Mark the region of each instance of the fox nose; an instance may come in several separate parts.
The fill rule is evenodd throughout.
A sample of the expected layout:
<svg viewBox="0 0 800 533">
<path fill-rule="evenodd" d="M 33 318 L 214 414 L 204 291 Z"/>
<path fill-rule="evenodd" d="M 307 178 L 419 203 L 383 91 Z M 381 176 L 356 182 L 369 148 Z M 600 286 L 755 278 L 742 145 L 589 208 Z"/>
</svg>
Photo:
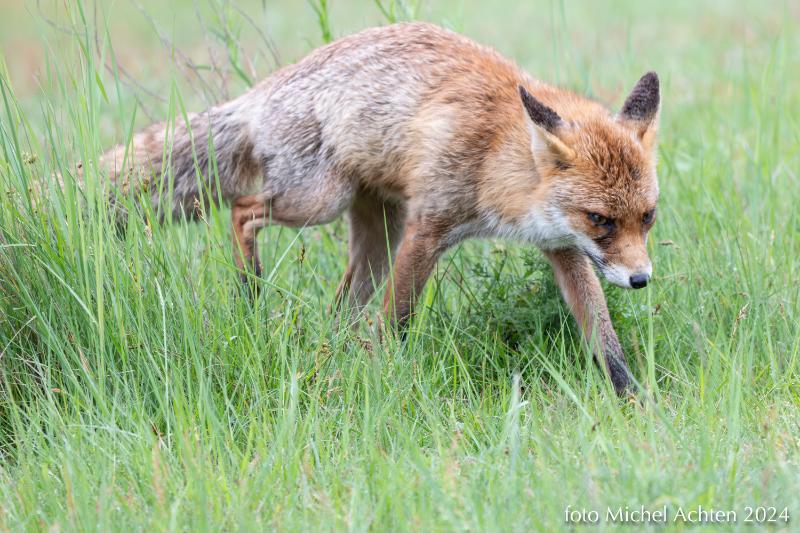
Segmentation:
<svg viewBox="0 0 800 533">
<path fill-rule="evenodd" d="M 648 283 L 649 279 L 649 275 L 640 273 L 630 276 L 629 281 L 632 288 L 637 289 L 644 288 Z"/>
</svg>

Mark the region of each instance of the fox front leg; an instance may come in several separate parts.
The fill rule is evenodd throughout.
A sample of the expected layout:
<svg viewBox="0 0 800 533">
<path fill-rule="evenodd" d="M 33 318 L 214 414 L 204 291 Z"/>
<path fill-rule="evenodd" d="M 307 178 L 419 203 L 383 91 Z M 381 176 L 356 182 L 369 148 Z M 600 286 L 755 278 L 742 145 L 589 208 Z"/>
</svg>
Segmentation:
<svg viewBox="0 0 800 533">
<path fill-rule="evenodd" d="M 598 363 L 605 369 L 617 394 L 621 396 L 633 391 L 632 375 L 625 361 L 624 355 L 610 319 L 603 291 L 598 279 L 587 257 L 576 249 L 545 251 L 554 269 L 555 276 L 564 298 L 573 315 L 580 326 L 586 341 L 591 347 Z"/>
<path fill-rule="evenodd" d="M 445 232 L 442 225 L 431 221 L 419 222 L 407 222 L 393 267 L 391 281 L 386 291 L 383 306 L 383 313 L 387 322 L 402 332 L 410 318 L 417 300 L 438 259 L 446 248 L 443 243 L 442 236 Z"/>
</svg>

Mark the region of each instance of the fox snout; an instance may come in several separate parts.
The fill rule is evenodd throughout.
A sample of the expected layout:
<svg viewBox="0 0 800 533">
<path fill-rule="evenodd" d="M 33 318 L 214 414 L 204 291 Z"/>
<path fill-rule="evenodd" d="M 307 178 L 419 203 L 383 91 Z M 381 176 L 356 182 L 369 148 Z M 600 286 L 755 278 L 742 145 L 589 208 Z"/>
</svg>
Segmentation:
<svg viewBox="0 0 800 533">
<path fill-rule="evenodd" d="M 622 288 L 640 289 L 646 287 L 650 280 L 652 273 L 652 266 L 650 260 L 645 256 L 644 261 L 639 261 L 632 267 L 617 263 L 600 262 L 598 265 L 600 271 L 605 278 L 611 283 Z"/>
</svg>

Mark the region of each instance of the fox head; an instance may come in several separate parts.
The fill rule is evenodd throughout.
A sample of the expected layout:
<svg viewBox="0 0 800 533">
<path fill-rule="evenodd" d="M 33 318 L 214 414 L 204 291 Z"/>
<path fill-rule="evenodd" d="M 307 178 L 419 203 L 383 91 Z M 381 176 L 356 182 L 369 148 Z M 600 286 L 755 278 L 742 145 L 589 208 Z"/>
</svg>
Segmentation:
<svg viewBox="0 0 800 533">
<path fill-rule="evenodd" d="M 537 172 L 547 184 L 538 215 L 552 242 L 576 246 L 590 259 L 609 282 L 624 288 L 642 288 L 648 283 L 653 269 L 646 248 L 647 234 L 655 222 L 658 187 L 655 166 L 655 144 L 660 104 L 659 80 L 653 71 L 640 78 L 617 115 L 592 113 L 574 121 L 567 121 L 520 86 L 520 94 L 528 119 L 532 149 Z"/>
</svg>

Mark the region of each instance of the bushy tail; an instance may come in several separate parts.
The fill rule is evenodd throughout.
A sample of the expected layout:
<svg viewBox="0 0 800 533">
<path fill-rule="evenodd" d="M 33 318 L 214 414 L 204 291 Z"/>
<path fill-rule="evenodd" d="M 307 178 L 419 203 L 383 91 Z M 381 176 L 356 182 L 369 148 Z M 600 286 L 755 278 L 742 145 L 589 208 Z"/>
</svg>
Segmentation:
<svg viewBox="0 0 800 533">
<path fill-rule="evenodd" d="M 117 146 L 100 156 L 100 169 L 107 173 L 113 184 L 112 199 L 121 222 L 128 214 L 119 201 L 121 196 L 133 197 L 136 201 L 148 200 L 161 221 L 183 217 L 194 218 L 211 203 L 231 201 L 248 188 L 259 171 L 254 154 L 254 148 L 248 124 L 239 114 L 234 101 L 224 106 L 213 108 L 203 113 L 188 116 L 188 122 L 178 117 L 173 127 L 163 123 L 154 124 L 134 135 L 129 144 Z"/>
</svg>

